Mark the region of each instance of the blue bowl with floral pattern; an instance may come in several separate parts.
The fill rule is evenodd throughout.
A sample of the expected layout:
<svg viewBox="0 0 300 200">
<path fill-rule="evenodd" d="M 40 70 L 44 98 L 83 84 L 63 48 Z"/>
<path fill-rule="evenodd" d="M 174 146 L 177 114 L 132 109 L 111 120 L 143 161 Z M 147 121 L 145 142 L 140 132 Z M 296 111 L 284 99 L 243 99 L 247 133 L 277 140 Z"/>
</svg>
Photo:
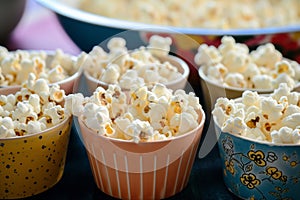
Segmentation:
<svg viewBox="0 0 300 200">
<path fill-rule="evenodd" d="M 219 126 L 215 122 L 215 127 L 218 138 L 218 146 L 222 163 L 223 176 L 225 184 L 230 191 L 237 196 L 244 199 L 286 199 L 300 199 L 300 144 L 273 144 L 266 142 L 260 142 L 230 133 L 222 132 Z"/>
</svg>

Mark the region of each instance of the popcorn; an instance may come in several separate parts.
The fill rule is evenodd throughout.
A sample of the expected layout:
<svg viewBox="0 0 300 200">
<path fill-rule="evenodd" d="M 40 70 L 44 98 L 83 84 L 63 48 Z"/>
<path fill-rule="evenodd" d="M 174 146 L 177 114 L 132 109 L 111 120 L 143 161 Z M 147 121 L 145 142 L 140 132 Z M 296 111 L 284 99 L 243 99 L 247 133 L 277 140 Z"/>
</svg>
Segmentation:
<svg viewBox="0 0 300 200">
<path fill-rule="evenodd" d="M 284 26 L 289 25 L 298 24 L 299 20 L 299 7 L 298 0 L 293 0 L 287 1 L 279 0 L 275 2 L 269 0 L 247 1 L 243 1 L 233 0 L 229 2 L 222 0 L 217 1 L 201 0 L 203 1 L 191 0 L 185 1 L 184 4 L 180 1 L 172 0 L 162 2 L 158 0 L 146 0 L 142 1 L 136 0 L 132 0 L 130 4 L 117 0 L 111 0 L 108 5 L 105 0 L 99 0 L 95 1 L 91 0 L 82 0 L 79 5 L 79 9 L 96 14 L 113 18 L 144 23 L 169 26 L 196 28 L 231 29 L 256 28 Z M 194 12 L 190 12 L 192 8 Z"/>
<path fill-rule="evenodd" d="M 295 129 L 294 131 L 292 128 L 287 127 L 283 127 L 278 130 L 279 131 L 275 130 L 271 132 L 272 140 L 273 143 L 280 143 L 291 144 L 295 144 L 300 143 L 300 137 L 299 130 Z"/>
<path fill-rule="evenodd" d="M 190 131 L 197 127 L 199 123 L 197 110 L 201 108 L 198 97 L 193 93 L 186 94 L 184 90 L 178 90 L 174 92 L 162 84 L 156 83 L 151 89 L 145 86 L 138 88 L 132 88 L 127 95 L 121 89 L 118 85 L 109 85 L 108 90 L 98 86 L 92 96 L 84 98 L 80 95 L 67 95 L 65 108 L 70 109 L 69 113 L 76 113 L 78 117 L 81 117 L 86 126 L 101 135 L 109 137 L 139 142 L 144 142 L 172 138 Z M 83 108 L 79 113 L 73 105 L 73 102 L 78 102 Z"/>
<path fill-rule="evenodd" d="M 201 44 L 198 49 L 198 51 L 196 55 L 194 60 L 197 65 L 204 65 L 202 64 L 208 65 L 212 65 L 221 62 L 222 58 L 221 54 L 220 53 L 217 49 L 217 48 L 213 46 L 209 46 L 206 44 Z"/>
<path fill-rule="evenodd" d="M 63 80 L 73 75 L 80 68 L 82 63 L 85 59 L 85 53 L 80 54 L 77 59 L 65 53 L 61 50 L 57 49 L 52 57 L 48 55 L 43 51 L 32 51 L 18 50 L 13 52 L 9 52 L 5 47 L 0 46 L 3 52 L 0 56 L 0 86 L 22 85 L 27 81 L 31 73 L 33 73 L 35 77 L 40 78 L 46 79 L 48 83 L 55 83 Z"/>
<path fill-rule="evenodd" d="M 299 84 L 300 80 L 300 65 L 296 62 L 283 59 L 282 55 L 279 51 L 275 49 L 274 45 L 270 43 L 257 47 L 257 49 L 250 52 L 248 48 L 245 44 L 236 43 L 233 37 L 229 36 L 222 36 L 221 43 L 218 48 L 205 44 L 201 44 L 198 49 L 198 51 L 194 58 L 194 60 L 198 65 L 202 67 L 204 74 L 211 80 L 221 85 L 249 89 L 266 89 L 271 90 L 279 87 L 280 83 L 287 83 L 288 86 L 292 88 Z M 214 59 L 209 49 L 213 49 L 213 55 L 218 55 L 218 59 Z"/>
<path fill-rule="evenodd" d="M 162 37 L 154 34 L 150 39 L 148 47 L 142 46 L 131 51 L 128 51 L 126 47 L 126 41 L 122 38 L 115 37 L 108 41 L 108 46 L 109 52 L 105 52 L 101 47 L 94 47 L 91 52 L 87 56 L 86 61 L 84 64 L 84 69 L 90 76 L 107 84 L 117 84 L 121 85 L 122 89 L 126 89 L 128 90 L 132 87 L 140 87 L 143 85 L 150 85 L 157 82 L 161 83 L 165 83 L 179 79 L 182 75 L 174 65 L 167 61 L 161 61 L 160 58 L 169 54 L 171 39 L 167 37 Z"/>
<path fill-rule="evenodd" d="M 65 97 L 64 91 L 59 89 L 59 85 L 54 84 L 53 86 L 48 86 L 46 79 L 35 79 L 35 75 L 32 73 L 26 83 L 25 81 L 20 91 L 16 92 L 16 94 L 0 95 L 0 138 L 14 137 L 33 134 L 47 129 L 58 124 L 72 115 L 68 112 L 58 103 L 62 103 Z M 26 54 L 20 54 L 20 56 L 26 56 Z"/>
<path fill-rule="evenodd" d="M 149 41 L 149 45 L 147 47 L 152 54 L 158 56 L 162 55 L 166 56 L 168 55 L 170 50 L 170 46 L 172 43 L 172 41 L 170 37 L 164 37 L 166 38 L 157 35 L 153 35 L 150 39 Z"/>
<path fill-rule="evenodd" d="M 275 89 L 273 93 L 267 96 L 265 95 L 258 95 L 257 92 L 246 90 L 243 94 L 240 100 L 230 100 L 226 98 L 218 98 L 212 113 L 217 125 L 219 125 L 224 132 L 228 132 L 261 141 L 265 141 L 275 143 L 279 143 L 300 144 L 299 126 L 300 118 L 300 94 L 297 92 L 291 92 L 291 90 L 286 83 L 281 83 L 277 89 Z"/>
</svg>

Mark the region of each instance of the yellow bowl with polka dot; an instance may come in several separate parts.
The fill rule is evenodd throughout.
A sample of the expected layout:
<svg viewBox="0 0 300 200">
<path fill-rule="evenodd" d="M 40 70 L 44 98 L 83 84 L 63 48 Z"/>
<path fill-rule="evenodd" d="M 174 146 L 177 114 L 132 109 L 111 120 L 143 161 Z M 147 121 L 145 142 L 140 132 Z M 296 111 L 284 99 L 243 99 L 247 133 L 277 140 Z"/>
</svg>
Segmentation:
<svg viewBox="0 0 300 200">
<path fill-rule="evenodd" d="M 30 135 L 16 137 L 10 138 L 0 139 L 0 199 L 13 199 L 31 196 L 47 190 L 56 184 L 61 178 L 63 174 L 68 146 L 72 120 L 71 116 L 59 124 L 42 132 Z"/>
</svg>

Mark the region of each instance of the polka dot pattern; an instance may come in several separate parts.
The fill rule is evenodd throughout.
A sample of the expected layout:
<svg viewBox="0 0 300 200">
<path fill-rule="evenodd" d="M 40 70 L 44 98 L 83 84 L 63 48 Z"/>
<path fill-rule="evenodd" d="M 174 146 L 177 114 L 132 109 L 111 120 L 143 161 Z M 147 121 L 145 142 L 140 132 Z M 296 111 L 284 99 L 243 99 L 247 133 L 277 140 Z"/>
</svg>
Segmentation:
<svg viewBox="0 0 300 200">
<path fill-rule="evenodd" d="M 31 135 L 30 136 L 4 139 L 0 139 L 0 153 L 1 157 L 0 162 L 0 199 L 7 199 L 28 197 L 42 192 L 52 187 L 61 179 L 64 169 L 68 143 L 71 128 L 72 118 L 69 118 L 59 125 L 52 128 L 45 132 Z"/>
</svg>

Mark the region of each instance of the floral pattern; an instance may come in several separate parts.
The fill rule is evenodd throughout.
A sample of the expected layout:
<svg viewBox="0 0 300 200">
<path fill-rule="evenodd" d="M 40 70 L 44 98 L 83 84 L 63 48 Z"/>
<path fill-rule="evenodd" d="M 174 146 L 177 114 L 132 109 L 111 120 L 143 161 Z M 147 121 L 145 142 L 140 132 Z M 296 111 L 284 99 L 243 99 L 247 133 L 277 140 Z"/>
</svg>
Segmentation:
<svg viewBox="0 0 300 200">
<path fill-rule="evenodd" d="M 291 186 L 295 188 L 300 188 L 300 171 L 297 150 L 291 153 L 287 150 L 282 153 L 272 148 L 262 148 L 260 143 L 256 144 L 250 141 L 246 146 L 240 137 L 238 141 L 230 135 L 224 132 L 220 137 L 218 142 L 222 160 L 223 160 L 224 170 L 224 179 L 227 186 L 239 196 L 248 199 L 267 199 L 286 200 L 300 197 L 300 192 L 290 189 Z M 295 171 L 299 173 L 294 173 Z"/>
</svg>

